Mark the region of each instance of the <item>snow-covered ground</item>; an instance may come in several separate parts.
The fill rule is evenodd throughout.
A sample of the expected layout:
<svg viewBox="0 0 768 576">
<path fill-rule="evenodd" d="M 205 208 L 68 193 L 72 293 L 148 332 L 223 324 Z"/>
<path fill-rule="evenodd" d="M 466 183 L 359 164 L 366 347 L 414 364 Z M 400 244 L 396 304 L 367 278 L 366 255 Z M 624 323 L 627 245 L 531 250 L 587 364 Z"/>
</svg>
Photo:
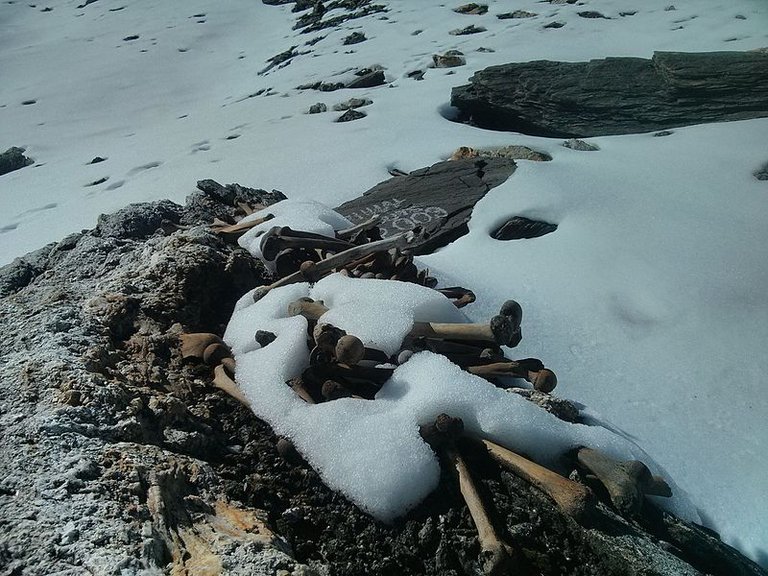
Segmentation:
<svg viewBox="0 0 768 576">
<path fill-rule="evenodd" d="M 96 216 L 132 202 L 168 198 L 181 202 L 201 178 L 281 190 L 293 198 L 313 198 L 335 206 L 388 177 L 387 167 L 413 170 L 446 158 L 456 147 L 525 144 L 553 155 L 552 163 L 521 162 L 515 174 L 476 206 L 468 235 L 423 261 L 439 278 L 475 289 L 480 300 L 467 309 L 471 318 L 487 319 L 507 297 L 515 297 L 525 308 L 524 339 L 514 355 L 539 357 L 559 375 L 558 393 L 585 404 L 592 415 L 624 430 L 659 463 L 699 508 L 706 523 L 721 532 L 725 540 L 768 565 L 768 397 L 763 383 L 768 370 L 768 261 L 763 254 L 768 241 L 768 186 L 751 175 L 768 157 L 768 119 L 682 128 L 663 138 L 641 135 L 592 138 L 600 152 L 578 152 L 562 147 L 559 140 L 485 131 L 445 120 L 451 89 L 488 64 L 539 59 L 576 60 L 625 55 L 649 57 L 654 50 L 741 50 L 768 46 L 768 7 L 763 0 L 680 0 L 668 11 L 671 0 L 592 0 L 584 6 L 490 0 L 486 16 L 454 14 L 455 3 L 382 0 L 389 10 L 308 36 L 294 31 L 290 6 L 270 7 L 254 0 L 164 2 L 99 0 L 79 9 L 80 0 L 53 0 L 40 4 L 4 1 L 0 6 L 0 150 L 22 145 L 37 164 L 0 177 L 0 263 L 95 223 Z M 322 93 L 295 87 L 376 63 L 384 66 L 388 84 L 379 88 Z M 491 241 L 486 232 L 512 214 L 558 222 L 557 232 L 531 241 Z M 355 95 L 372 99 L 365 119 L 336 124 L 337 113 L 305 114 L 316 101 L 331 106 Z M 425 69 L 433 54 L 450 49 L 464 51 L 468 65 L 452 69 Z M 268 58 L 297 44 L 304 53 L 287 66 L 260 75 Z M 520 9 L 538 13 L 535 18 L 499 20 L 495 14 Z M 479 35 L 453 36 L 447 32 L 474 23 L 488 29 Z M 342 39 L 357 29 L 369 40 L 343 47 Z M 599 10 L 611 19 L 585 19 L 576 14 L 584 9 Z M 415 69 L 427 70 L 423 82 L 406 77 Z M 566 26 L 547 30 L 542 25 L 557 20 Z M 326 37 L 310 47 L 303 44 L 316 36 Z"/>
</svg>

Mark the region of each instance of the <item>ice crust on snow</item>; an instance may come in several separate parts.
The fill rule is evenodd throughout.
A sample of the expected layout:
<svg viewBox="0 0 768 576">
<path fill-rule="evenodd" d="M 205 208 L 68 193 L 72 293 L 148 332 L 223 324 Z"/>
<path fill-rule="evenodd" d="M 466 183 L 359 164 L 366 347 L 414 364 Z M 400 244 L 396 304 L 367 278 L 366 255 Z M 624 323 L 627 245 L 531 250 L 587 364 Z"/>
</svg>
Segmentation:
<svg viewBox="0 0 768 576">
<path fill-rule="evenodd" d="M 467 432 L 483 436 L 531 456 L 541 463 L 554 465 L 567 450 L 583 445 L 603 450 L 618 458 L 644 460 L 656 474 L 662 472 L 636 444 L 604 427 L 565 423 L 534 404 L 459 368 L 443 356 L 427 352 L 417 353 L 397 369 L 372 401 L 348 398 L 314 405 L 306 404 L 285 384 L 310 364 L 306 342 L 307 322 L 302 316 L 288 317 L 288 304 L 304 296 L 323 301 L 329 309 L 318 322 L 330 323 L 359 337 L 367 345 L 394 355 L 415 321 L 461 322 L 467 319 L 445 296 L 430 288 L 397 281 L 352 278 L 334 273 L 313 285 L 301 283 L 274 289 L 255 303 L 252 290 L 240 299 L 224 336 L 236 359 L 236 381 L 250 401 L 254 413 L 268 422 L 278 434 L 288 436 L 329 486 L 340 491 L 366 511 L 384 521 L 390 521 L 411 509 L 437 486 L 440 468 L 433 452 L 417 433 L 419 425 L 430 423 L 440 412 L 463 418 Z M 694 509 L 675 486 L 676 499 L 669 505 L 683 517 L 698 519 Z M 275 332 L 276 340 L 262 348 L 253 338 L 257 329 Z"/>
</svg>

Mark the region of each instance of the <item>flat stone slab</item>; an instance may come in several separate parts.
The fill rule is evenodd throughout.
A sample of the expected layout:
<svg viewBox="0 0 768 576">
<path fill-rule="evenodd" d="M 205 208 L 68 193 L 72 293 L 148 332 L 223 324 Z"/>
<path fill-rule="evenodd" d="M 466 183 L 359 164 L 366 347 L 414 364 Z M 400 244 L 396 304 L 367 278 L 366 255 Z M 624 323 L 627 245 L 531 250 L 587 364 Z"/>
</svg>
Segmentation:
<svg viewBox="0 0 768 576">
<path fill-rule="evenodd" d="M 468 84 L 452 89 L 451 104 L 461 110 L 463 117 L 482 127 L 552 137 L 583 137 L 648 132 L 682 126 L 714 122 L 741 120 L 768 116 L 768 53 L 755 51 L 694 53 L 656 52 L 652 59 L 617 57 L 580 62 L 536 61 L 493 66 L 475 73 Z"/>
<path fill-rule="evenodd" d="M 449 243 L 468 232 L 467 224 L 474 206 L 490 189 L 506 181 L 516 168 L 514 160 L 506 158 L 472 158 L 461 160 L 444 161 L 429 167 L 416 170 L 404 176 L 396 176 L 378 184 L 359 197 L 341 205 L 335 209 L 356 224 L 367 220 L 376 215 L 381 215 L 380 229 L 385 237 L 422 226 L 425 232 L 425 240 L 416 246 L 415 253 L 425 254 Z"/>
</svg>

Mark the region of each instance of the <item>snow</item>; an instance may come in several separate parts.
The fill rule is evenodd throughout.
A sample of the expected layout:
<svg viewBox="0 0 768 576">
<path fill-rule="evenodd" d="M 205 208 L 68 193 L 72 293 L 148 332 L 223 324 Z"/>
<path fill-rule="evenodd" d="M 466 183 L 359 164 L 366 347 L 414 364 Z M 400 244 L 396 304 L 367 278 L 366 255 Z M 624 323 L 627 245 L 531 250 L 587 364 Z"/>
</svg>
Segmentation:
<svg viewBox="0 0 768 576">
<path fill-rule="evenodd" d="M 510 296 L 522 302 L 525 312 L 522 341 L 514 355 L 540 357 L 559 374 L 558 393 L 586 405 L 595 420 L 625 431 L 692 498 L 706 524 L 721 532 L 724 539 L 765 564 L 768 554 L 767 491 L 768 399 L 762 382 L 768 370 L 768 340 L 766 186 L 751 174 L 768 159 L 768 119 L 680 128 L 667 138 L 639 135 L 593 138 L 601 151 L 579 152 L 564 148 L 558 140 L 484 131 L 448 121 L 450 90 L 487 65 L 539 59 L 580 60 L 610 56 L 650 56 L 654 50 L 706 51 L 752 49 L 768 45 L 768 8 L 763 0 L 678 0 L 669 12 L 670 0 L 607 0 L 579 5 L 491 1 L 486 16 L 457 15 L 449 2 L 387 0 L 386 21 L 378 13 L 313 35 L 290 30 L 296 18 L 288 6 L 270 7 L 253 0 L 164 2 L 100 0 L 78 10 L 79 0 L 50 0 L 48 13 L 22 2 L 0 4 L 0 150 L 23 145 L 37 164 L 0 177 L 0 264 L 96 222 L 96 216 L 133 202 L 169 198 L 180 203 L 202 178 L 284 191 L 290 198 L 339 205 L 388 177 L 387 168 L 414 170 L 448 157 L 458 146 L 526 145 L 553 155 L 552 163 L 523 162 L 507 183 L 492 190 L 475 208 L 468 235 L 423 261 L 445 285 L 462 284 L 475 290 L 479 301 L 466 309 L 471 320 L 485 320 Z M 387 86 L 334 92 L 297 91 L 296 86 L 376 64 L 384 66 Z M 510 215 L 540 217 L 560 225 L 556 232 L 534 240 L 496 242 L 486 232 Z M 333 123 L 340 113 L 305 114 L 316 101 L 332 105 L 354 96 L 371 98 L 366 118 L 348 123 Z M 300 320 L 282 318 L 260 327 L 284 332 L 284 369 L 290 372 L 303 360 L 292 357 L 290 334 Z M 452 69 L 425 69 L 433 55 L 452 49 L 464 51 L 468 65 Z M 262 75 L 266 59 L 294 45 L 312 51 Z M 498 20 L 494 14 L 517 9 L 539 13 L 534 19 Z M 474 22 L 488 32 L 462 37 L 447 33 Z M 342 47 L 341 39 L 357 29 L 369 40 Z M 583 9 L 596 9 L 612 19 L 583 19 L 576 14 Z M 405 77 L 415 69 L 427 70 L 423 82 Z M 554 19 L 566 23 L 559 29 L 542 28 Z M 311 47 L 302 44 L 321 34 L 327 37 Z M 97 155 L 107 161 L 88 164 Z"/>
</svg>

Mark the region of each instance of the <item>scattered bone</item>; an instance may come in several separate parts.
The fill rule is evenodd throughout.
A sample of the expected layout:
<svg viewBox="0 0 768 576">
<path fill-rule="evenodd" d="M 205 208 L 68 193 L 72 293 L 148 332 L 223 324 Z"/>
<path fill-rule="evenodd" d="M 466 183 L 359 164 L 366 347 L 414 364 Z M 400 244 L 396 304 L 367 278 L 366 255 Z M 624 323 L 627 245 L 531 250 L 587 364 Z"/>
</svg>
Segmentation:
<svg viewBox="0 0 768 576">
<path fill-rule="evenodd" d="M 217 335 L 210 333 L 189 333 L 180 335 L 182 359 L 194 358 L 203 359 L 205 349 L 212 344 L 224 344 L 223 340 Z"/>
<path fill-rule="evenodd" d="M 335 239 L 317 234 L 295 231 L 288 227 L 273 227 L 263 235 L 260 244 L 260 249 L 265 260 L 272 261 L 276 258 L 279 252 L 287 248 L 311 250 L 322 250 L 334 252 L 339 252 L 351 248 L 351 244 L 343 240 Z"/>
<path fill-rule="evenodd" d="M 381 219 L 381 217 L 377 215 L 368 220 L 349 228 L 336 231 L 336 236 L 341 239 L 348 240 L 361 232 L 370 230 L 378 225 Z"/>
<path fill-rule="evenodd" d="M 576 519 L 582 519 L 592 505 L 592 493 L 583 485 L 568 479 L 505 448 L 488 440 L 482 439 L 483 443 L 491 457 L 504 467 L 538 488 L 552 498 L 564 513 Z"/>
<path fill-rule="evenodd" d="M 335 348 L 335 355 L 337 362 L 350 366 L 358 364 L 365 356 L 366 350 L 361 340 L 353 335 L 345 335 L 338 339 Z"/>
<path fill-rule="evenodd" d="M 605 487 L 612 502 L 617 509 L 624 514 L 635 515 L 639 513 L 641 509 L 644 495 L 654 495 L 668 497 L 672 495 L 671 489 L 662 477 L 653 476 L 648 468 L 641 462 L 635 460 L 631 461 L 618 461 L 597 450 L 583 447 L 577 451 L 577 459 L 580 465 L 587 469 L 595 475 Z"/>
<path fill-rule="evenodd" d="M 476 375 L 485 377 L 492 376 L 506 376 L 522 378 L 532 383 L 535 390 L 545 393 L 550 393 L 555 389 L 557 382 L 556 375 L 550 369 L 543 368 L 536 370 L 530 370 L 524 362 L 508 361 L 476 366 L 471 366 L 467 368 L 469 372 Z"/>
<path fill-rule="evenodd" d="M 477 530 L 481 553 L 483 571 L 487 576 L 514 573 L 519 562 L 517 553 L 499 538 L 472 478 L 466 462 L 453 441 L 463 430 L 463 421 L 441 413 L 433 424 L 421 427 L 420 432 L 433 447 L 443 452 L 457 473 L 459 488 Z"/>
<path fill-rule="evenodd" d="M 206 347 L 203 353 L 203 361 L 207 364 L 213 366 L 220 364 L 224 359 L 232 356 L 231 350 L 229 348 L 226 344 L 220 343 L 212 343 Z"/>
<path fill-rule="evenodd" d="M 239 237 L 247 231 L 275 217 L 271 214 L 266 214 L 264 217 L 249 221 L 242 221 L 235 224 L 229 224 L 217 219 L 211 224 L 210 228 L 213 232 L 224 235 L 229 235 L 235 237 Z"/>
<path fill-rule="evenodd" d="M 317 281 L 334 270 L 342 267 L 355 260 L 374 253 L 388 250 L 392 248 L 407 248 L 415 242 L 418 237 L 417 231 L 409 231 L 386 239 L 354 247 L 338 253 L 316 263 L 308 262 L 303 263 L 300 271 L 278 280 L 271 285 L 259 287 L 253 294 L 254 301 L 258 301 L 272 289 L 283 286 L 303 281 Z"/>
<path fill-rule="evenodd" d="M 219 365 L 214 370 L 214 376 L 213 385 L 222 390 L 244 405 L 250 408 L 250 402 L 237 385 L 226 372 L 223 366 Z"/>
<path fill-rule="evenodd" d="M 461 308 L 475 301 L 476 297 L 472 291 L 461 287 L 449 287 L 436 290 L 452 300 L 454 304 L 457 308 Z"/>
</svg>

